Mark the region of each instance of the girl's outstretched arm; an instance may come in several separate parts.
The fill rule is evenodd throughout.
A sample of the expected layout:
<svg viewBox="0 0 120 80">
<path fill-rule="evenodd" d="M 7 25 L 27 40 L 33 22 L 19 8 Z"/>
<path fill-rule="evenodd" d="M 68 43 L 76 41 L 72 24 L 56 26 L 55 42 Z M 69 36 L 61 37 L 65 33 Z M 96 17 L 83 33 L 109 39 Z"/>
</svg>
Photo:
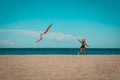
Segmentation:
<svg viewBox="0 0 120 80">
<path fill-rule="evenodd" d="M 79 40 L 81 39 L 77 39 L 80 43 L 83 42 Z"/>
</svg>

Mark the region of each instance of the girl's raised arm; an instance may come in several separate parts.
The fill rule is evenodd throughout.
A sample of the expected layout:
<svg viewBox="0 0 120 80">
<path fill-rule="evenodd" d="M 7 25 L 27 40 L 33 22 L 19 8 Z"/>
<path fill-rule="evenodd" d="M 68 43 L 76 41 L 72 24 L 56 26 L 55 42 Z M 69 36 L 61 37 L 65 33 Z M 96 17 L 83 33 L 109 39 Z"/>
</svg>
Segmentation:
<svg viewBox="0 0 120 80">
<path fill-rule="evenodd" d="M 83 42 L 79 40 L 81 39 L 77 39 L 80 43 Z"/>
</svg>

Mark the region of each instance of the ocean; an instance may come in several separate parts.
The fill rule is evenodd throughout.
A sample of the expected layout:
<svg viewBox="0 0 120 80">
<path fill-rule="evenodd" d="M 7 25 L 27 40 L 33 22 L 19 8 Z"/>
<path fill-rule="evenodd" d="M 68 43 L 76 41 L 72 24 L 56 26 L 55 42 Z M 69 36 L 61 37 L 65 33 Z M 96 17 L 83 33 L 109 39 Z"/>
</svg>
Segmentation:
<svg viewBox="0 0 120 80">
<path fill-rule="evenodd" d="M 77 54 L 79 50 L 79 48 L 0 48 L 0 55 L 77 55 Z M 120 48 L 87 48 L 86 53 L 88 55 L 120 55 Z M 83 52 L 80 54 L 82 55 L 85 53 Z"/>
</svg>

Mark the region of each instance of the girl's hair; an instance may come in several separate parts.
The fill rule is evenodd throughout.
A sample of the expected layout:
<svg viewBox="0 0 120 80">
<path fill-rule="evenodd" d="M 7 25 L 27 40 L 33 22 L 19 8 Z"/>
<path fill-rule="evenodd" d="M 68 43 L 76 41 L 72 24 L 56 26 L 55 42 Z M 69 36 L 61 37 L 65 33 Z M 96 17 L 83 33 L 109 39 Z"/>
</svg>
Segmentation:
<svg viewBox="0 0 120 80">
<path fill-rule="evenodd" d="M 85 39 L 83 39 L 81 40 L 85 42 Z"/>
</svg>

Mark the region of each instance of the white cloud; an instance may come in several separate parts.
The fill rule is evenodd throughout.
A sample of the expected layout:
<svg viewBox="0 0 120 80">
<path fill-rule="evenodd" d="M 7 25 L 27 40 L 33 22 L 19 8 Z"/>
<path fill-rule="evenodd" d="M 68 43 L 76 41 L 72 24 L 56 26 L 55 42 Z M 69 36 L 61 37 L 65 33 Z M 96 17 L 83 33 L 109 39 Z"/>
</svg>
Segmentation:
<svg viewBox="0 0 120 80">
<path fill-rule="evenodd" d="M 64 41 L 68 40 L 72 40 L 76 39 L 76 37 L 69 34 L 65 34 L 60 32 L 51 32 L 45 36 L 50 39 L 54 39 L 62 41 L 66 40 Z"/>
<path fill-rule="evenodd" d="M 66 34 L 61 32 L 50 32 L 42 37 L 44 38 L 44 37 L 48 39 L 54 39 L 52 40 L 56 39 L 54 40 L 64 41 L 68 41 L 75 40 L 79 37 L 74 36 L 70 34 Z M 40 30 L 39 32 L 37 31 L 23 30 L 7 29 L 0 29 L 0 32 L 10 33 L 21 34 L 34 37 L 38 38 L 41 32 Z M 84 37 L 80 37 L 78 38 L 82 38 Z"/>
<path fill-rule="evenodd" d="M 13 43 L 11 41 L 7 40 L 0 40 L 0 45 L 12 45 Z"/>
<path fill-rule="evenodd" d="M 38 36 L 40 32 L 27 30 L 23 30 L 11 29 L 0 29 L 0 32 L 11 33 L 20 34 L 27 35 L 35 37 Z"/>
</svg>

